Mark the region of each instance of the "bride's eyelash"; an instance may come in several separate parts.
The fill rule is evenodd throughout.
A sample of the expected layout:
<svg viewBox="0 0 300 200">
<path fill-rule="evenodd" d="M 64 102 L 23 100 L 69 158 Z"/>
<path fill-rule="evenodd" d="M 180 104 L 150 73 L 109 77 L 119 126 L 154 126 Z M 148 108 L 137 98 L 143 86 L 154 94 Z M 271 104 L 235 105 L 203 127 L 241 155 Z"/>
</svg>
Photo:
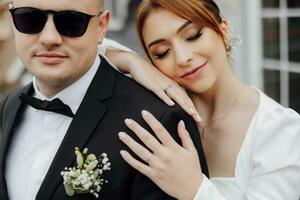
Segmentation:
<svg viewBox="0 0 300 200">
<path fill-rule="evenodd" d="M 187 42 L 191 42 L 195 40 L 196 40 L 201 37 L 203 33 L 202 30 L 204 28 L 201 28 L 197 33 L 186 39 Z M 154 59 L 158 60 L 163 58 L 169 53 L 170 49 L 167 49 L 167 50 L 161 53 L 158 53 L 154 54 Z"/>
<path fill-rule="evenodd" d="M 170 50 L 171 49 L 167 49 L 167 50 L 161 53 L 158 53 L 154 55 L 154 59 L 160 59 L 166 56 Z"/>
<path fill-rule="evenodd" d="M 197 33 L 186 39 L 187 42 L 191 42 L 198 39 L 199 38 L 203 35 L 202 28 L 197 32 Z"/>
</svg>

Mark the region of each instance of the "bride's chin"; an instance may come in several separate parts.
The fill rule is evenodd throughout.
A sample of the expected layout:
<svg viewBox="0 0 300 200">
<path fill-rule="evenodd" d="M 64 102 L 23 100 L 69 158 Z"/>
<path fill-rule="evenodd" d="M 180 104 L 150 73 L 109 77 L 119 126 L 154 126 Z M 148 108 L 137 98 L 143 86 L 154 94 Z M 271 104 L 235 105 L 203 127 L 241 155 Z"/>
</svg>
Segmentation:
<svg viewBox="0 0 300 200">
<path fill-rule="evenodd" d="M 215 81 L 197 81 L 197 82 L 192 84 L 186 85 L 183 87 L 189 92 L 187 93 L 196 94 L 203 94 L 208 92 L 213 88 L 214 82 Z"/>
</svg>

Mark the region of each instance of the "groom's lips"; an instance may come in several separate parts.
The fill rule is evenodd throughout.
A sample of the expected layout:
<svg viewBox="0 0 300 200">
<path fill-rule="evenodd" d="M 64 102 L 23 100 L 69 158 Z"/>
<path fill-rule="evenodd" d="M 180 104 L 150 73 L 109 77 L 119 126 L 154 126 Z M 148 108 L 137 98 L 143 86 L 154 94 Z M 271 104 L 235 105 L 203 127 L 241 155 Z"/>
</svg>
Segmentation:
<svg viewBox="0 0 300 200">
<path fill-rule="evenodd" d="M 65 61 L 68 57 L 64 54 L 56 52 L 40 52 L 42 53 L 38 53 L 33 57 L 37 58 L 37 60 L 43 64 L 50 65 L 56 65 L 61 63 Z"/>
</svg>

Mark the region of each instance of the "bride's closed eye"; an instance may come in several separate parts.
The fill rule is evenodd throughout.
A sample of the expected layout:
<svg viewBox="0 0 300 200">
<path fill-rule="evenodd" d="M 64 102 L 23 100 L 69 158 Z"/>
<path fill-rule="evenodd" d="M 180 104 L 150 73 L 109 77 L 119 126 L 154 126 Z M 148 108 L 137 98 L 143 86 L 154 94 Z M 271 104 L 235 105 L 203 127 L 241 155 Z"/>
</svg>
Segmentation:
<svg viewBox="0 0 300 200">
<path fill-rule="evenodd" d="M 154 59 L 156 59 L 156 60 L 164 58 L 168 53 L 170 50 L 171 49 L 168 49 L 164 51 L 159 53 L 155 53 L 154 55 Z"/>
<path fill-rule="evenodd" d="M 202 36 L 203 32 L 202 30 L 204 30 L 202 28 L 198 30 L 197 33 L 194 34 L 186 39 L 187 42 L 192 42 L 196 40 Z"/>
<path fill-rule="evenodd" d="M 200 38 L 203 34 L 203 28 L 201 28 L 195 33 L 190 34 L 190 36 L 186 36 L 188 37 L 184 40 L 187 42 L 191 42 L 195 41 Z M 170 51 L 171 49 L 169 48 L 163 51 L 158 51 L 153 53 L 153 58 L 156 60 L 162 59 L 166 57 Z"/>
</svg>

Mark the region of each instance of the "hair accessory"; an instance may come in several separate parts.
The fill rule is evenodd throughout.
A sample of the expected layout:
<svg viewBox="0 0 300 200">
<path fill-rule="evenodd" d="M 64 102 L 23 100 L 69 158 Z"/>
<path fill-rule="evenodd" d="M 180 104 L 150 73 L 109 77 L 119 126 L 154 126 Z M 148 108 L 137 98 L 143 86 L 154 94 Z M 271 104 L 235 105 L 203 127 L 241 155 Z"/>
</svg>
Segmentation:
<svg viewBox="0 0 300 200">
<path fill-rule="evenodd" d="M 240 34 L 239 34 L 233 29 L 231 24 L 229 22 L 228 27 L 229 25 L 229 31 L 228 40 L 226 48 L 227 53 L 228 57 L 231 57 L 234 50 L 238 48 L 242 42 L 242 40 Z"/>
</svg>

